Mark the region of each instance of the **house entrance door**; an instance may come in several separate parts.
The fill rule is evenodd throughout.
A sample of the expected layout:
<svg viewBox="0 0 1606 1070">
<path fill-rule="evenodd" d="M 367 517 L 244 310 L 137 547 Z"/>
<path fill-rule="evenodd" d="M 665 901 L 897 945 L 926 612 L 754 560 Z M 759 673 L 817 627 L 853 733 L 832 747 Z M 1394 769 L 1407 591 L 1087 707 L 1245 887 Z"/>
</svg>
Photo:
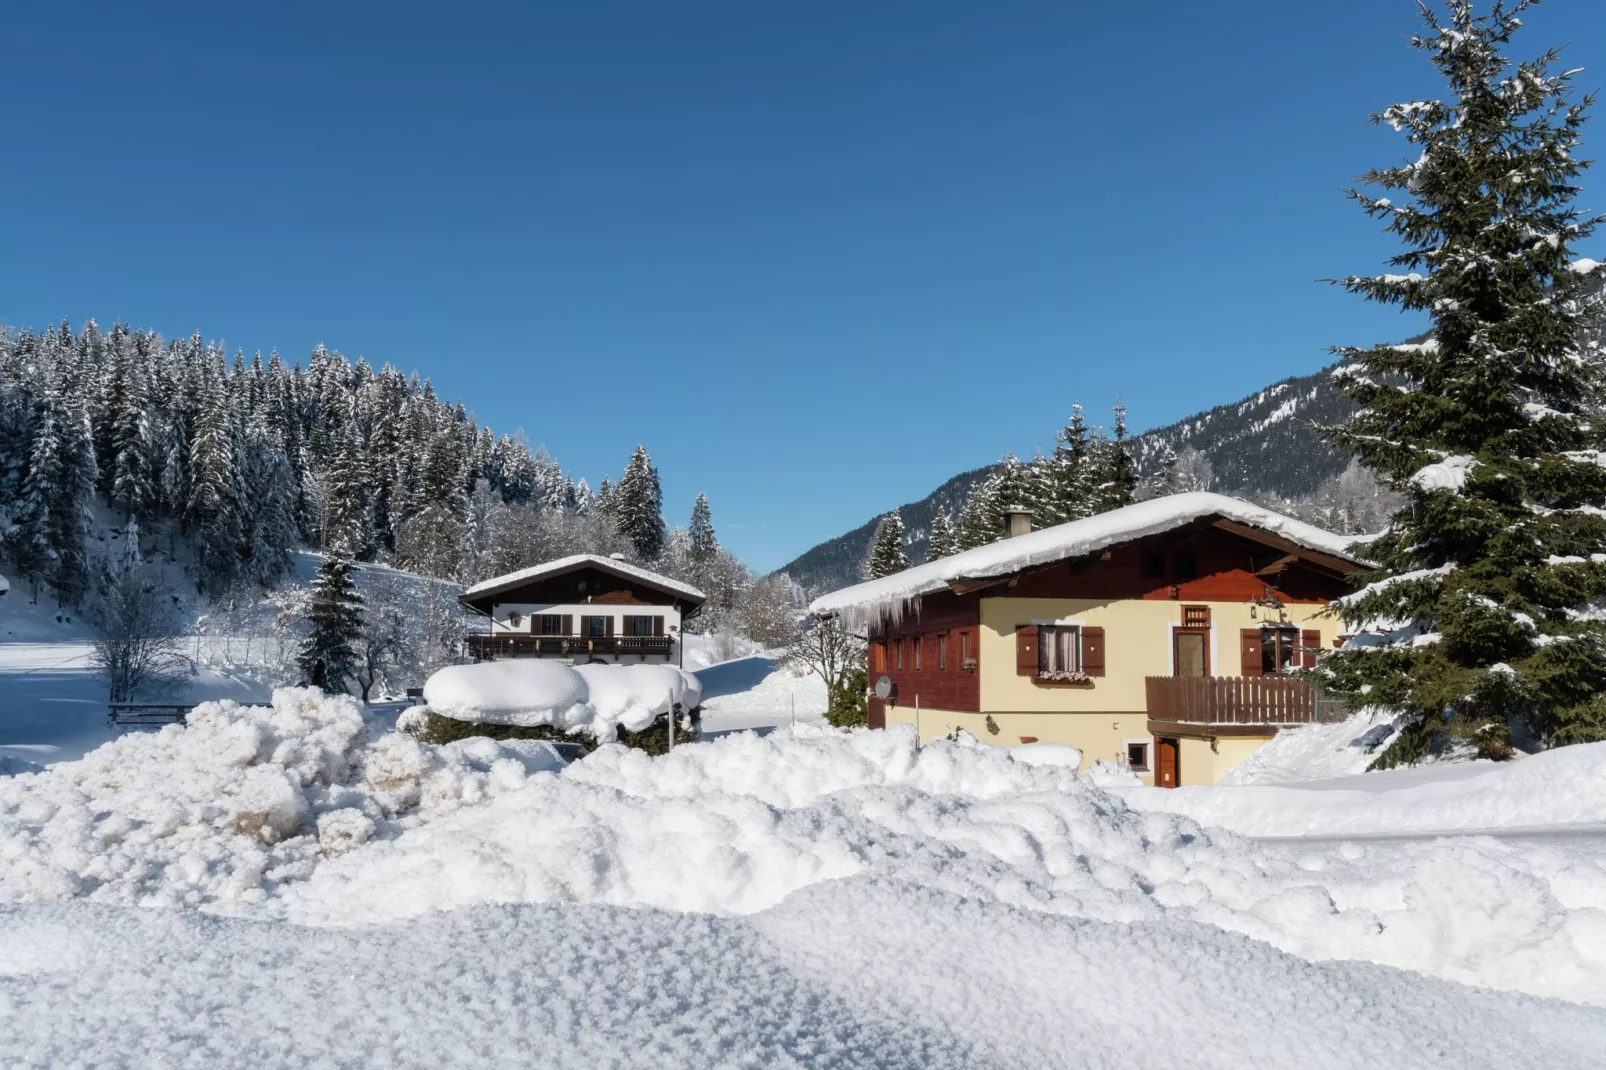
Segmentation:
<svg viewBox="0 0 1606 1070">
<path fill-rule="evenodd" d="M 1174 677 L 1207 677 L 1210 671 L 1208 641 L 1209 631 L 1204 629 L 1185 629 L 1179 628 L 1174 630 Z"/>
<path fill-rule="evenodd" d="M 1157 738 L 1155 742 L 1156 761 L 1155 774 L 1155 787 L 1174 788 L 1179 785 L 1179 741 L 1172 738 Z"/>
</svg>

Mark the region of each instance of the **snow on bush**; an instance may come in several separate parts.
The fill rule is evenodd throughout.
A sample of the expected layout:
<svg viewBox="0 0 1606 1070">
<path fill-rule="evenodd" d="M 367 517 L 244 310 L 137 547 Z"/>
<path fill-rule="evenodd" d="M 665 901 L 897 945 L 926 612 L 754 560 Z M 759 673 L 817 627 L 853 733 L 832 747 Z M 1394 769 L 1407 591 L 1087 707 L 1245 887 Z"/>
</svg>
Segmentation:
<svg viewBox="0 0 1606 1070">
<path fill-rule="evenodd" d="M 917 747 L 909 730 L 841 732 L 808 727 L 764 736 L 739 733 L 656 757 L 611 744 L 565 769 L 543 744 L 468 739 L 439 748 L 365 723 L 354 702 L 286 689 L 265 709 L 218 703 L 199 708 L 190 727 L 125 737 L 78 762 L 0 781 L 0 900 L 85 899 L 140 905 L 193 905 L 212 912 L 338 928 L 409 923 L 443 910 L 529 903 L 582 904 L 739 917 L 771 911 L 838 881 L 867 882 L 994 908 L 1116 924 L 1139 923 L 1245 934 L 1306 959 L 1365 959 L 1466 982 L 1606 1004 L 1606 873 L 1597 860 L 1491 849 L 1482 841 L 1427 844 L 1385 856 L 1362 851 L 1277 852 L 1169 813 L 1136 811 L 1063 763 L 1027 764 L 1005 749 L 954 741 Z M 1592 758 L 1597 779 L 1602 749 L 1570 748 Z"/>
<path fill-rule="evenodd" d="M 567 732 L 587 732 L 599 740 L 613 741 L 616 726 L 633 732 L 645 729 L 675 705 L 688 712 L 700 703 L 701 685 L 694 675 L 669 665 L 590 664 L 572 667 L 553 661 L 511 660 L 446 667 L 434 673 L 424 686 L 424 698 L 429 709 L 445 717 L 477 723 L 523 726 L 549 725 Z"/>
</svg>

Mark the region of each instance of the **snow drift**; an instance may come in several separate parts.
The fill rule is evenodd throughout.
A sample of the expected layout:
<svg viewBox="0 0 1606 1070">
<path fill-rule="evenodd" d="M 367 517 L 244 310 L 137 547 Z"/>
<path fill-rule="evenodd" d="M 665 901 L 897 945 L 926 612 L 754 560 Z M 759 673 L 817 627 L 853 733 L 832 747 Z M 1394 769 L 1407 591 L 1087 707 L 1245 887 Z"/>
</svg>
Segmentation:
<svg viewBox="0 0 1606 1070">
<path fill-rule="evenodd" d="M 0 781 L 0 901 L 79 900 L 142 906 L 178 906 L 326 929 L 418 924 L 441 911 L 545 903 L 741 916 L 771 913 L 840 880 L 904 889 L 896 893 L 1037 916 L 1165 926 L 1207 942 L 1222 929 L 1255 938 L 1307 960 L 1366 959 L 1458 981 L 1606 1004 L 1606 873 L 1598 859 L 1502 851 L 1481 841 L 1428 844 L 1384 858 L 1364 851 L 1309 854 L 1272 851 L 1178 815 L 1135 811 L 1064 764 L 1027 764 L 1000 748 L 940 742 L 920 749 L 908 731 L 736 734 L 659 757 L 608 745 L 567 769 L 541 749 L 472 739 L 437 748 L 366 722 L 352 701 L 290 688 L 260 709 L 219 702 L 198 709 L 189 727 L 126 737 L 79 761 Z"/>
<path fill-rule="evenodd" d="M 425 682 L 424 697 L 427 707 L 442 716 L 475 723 L 525 726 L 548 725 L 567 732 L 585 732 L 600 740 L 613 741 L 616 727 L 639 732 L 676 706 L 687 713 L 700 703 L 702 686 L 695 675 L 669 665 L 590 664 L 572 667 L 556 662 L 531 659 L 450 666 L 437 671 Z"/>
</svg>

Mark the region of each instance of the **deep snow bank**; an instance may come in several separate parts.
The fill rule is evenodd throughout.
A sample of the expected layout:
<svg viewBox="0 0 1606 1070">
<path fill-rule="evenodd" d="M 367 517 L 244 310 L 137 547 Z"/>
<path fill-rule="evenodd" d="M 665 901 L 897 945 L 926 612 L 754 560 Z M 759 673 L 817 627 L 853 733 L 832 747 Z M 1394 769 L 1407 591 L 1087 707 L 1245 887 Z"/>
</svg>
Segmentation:
<svg viewBox="0 0 1606 1070">
<path fill-rule="evenodd" d="M 809 888 L 769 911 L 742 918 L 565 904 L 482 907 L 376 929 L 310 931 L 184 912 L 127 910 L 82 903 L 0 909 L 0 1007 L 7 1008 L 6 1062 L 22 1065 L 715 1067 L 1013 1068 L 1169 1066 L 1208 1067 L 1570 1067 L 1594 1065 L 1606 1046 L 1606 1011 L 1471 989 L 1362 963 L 1310 963 L 1234 934 L 1164 919 L 1131 926 L 1047 916 L 895 881 L 858 878 Z"/>
<path fill-rule="evenodd" d="M 1469 831 L 1606 823 L 1606 743 L 1572 745 L 1502 764 L 1485 761 L 1443 764 L 1286 784 L 1219 785 L 1173 789 L 1136 788 L 1120 792 L 1131 805 L 1140 809 L 1185 815 L 1203 824 L 1232 829 L 1245 835 L 1267 837 L 1316 836 L 1324 837 Z"/>
<path fill-rule="evenodd" d="M 517 748 L 476 738 L 436 748 L 364 723 L 353 702 L 292 689 L 278 693 L 272 708 L 205 707 L 188 727 L 122 739 L 79 762 L 0 781 L 0 900 L 86 899 L 129 904 L 193 904 L 206 910 L 329 928 L 410 922 L 441 910 L 537 902 L 665 909 L 725 916 L 763 914 L 836 880 L 887 882 L 1038 915 L 1172 926 L 1207 940 L 1228 929 L 1308 959 L 1367 959 L 1461 981 L 1606 1004 L 1606 873 L 1599 861 L 1486 850 L 1475 843 L 1425 845 L 1384 861 L 1363 852 L 1278 853 L 1173 814 L 1138 812 L 1062 765 L 1027 765 L 1003 749 L 944 742 L 918 749 L 910 731 L 736 734 L 657 758 L 611 745 L 555 775 Z"/>
</svg>

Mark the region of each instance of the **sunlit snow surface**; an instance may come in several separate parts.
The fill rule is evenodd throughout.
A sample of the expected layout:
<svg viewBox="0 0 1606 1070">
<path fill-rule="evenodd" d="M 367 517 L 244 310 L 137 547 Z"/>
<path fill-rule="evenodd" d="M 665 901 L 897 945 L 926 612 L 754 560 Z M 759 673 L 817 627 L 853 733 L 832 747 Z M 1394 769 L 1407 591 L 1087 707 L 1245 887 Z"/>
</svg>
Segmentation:
<svg viewBox="0 0 1606 1070">
<path fill-rule="evenodd" d="M 0 778 L 0 1062 L 197 1065 L 1123 1066 L 1156 1060 L 1186 1066 L 1590 1065 L 1606 1047 L 1606 878 L 1599 853 L 1525 850 L 1481 839 L 1400 845 L 1259 845 L 1175 814 L 1137 811 L 1062 766 L 1024 764 L 1000 749 L 943 742 L 919 749 L 906 731 L 839 733 L 815 727 L 731 734 L 657 758 L 609 747 L 560 772 L 536 754 L 478 739 L 435 749 L 378 728 L 350 701 L 287 689 L 270 708 L 207 706 L 185 728 L 129 737 L 38 774 Z M 1601 770 L 1606 748 L 1572 748 Z"/>
</svg>

